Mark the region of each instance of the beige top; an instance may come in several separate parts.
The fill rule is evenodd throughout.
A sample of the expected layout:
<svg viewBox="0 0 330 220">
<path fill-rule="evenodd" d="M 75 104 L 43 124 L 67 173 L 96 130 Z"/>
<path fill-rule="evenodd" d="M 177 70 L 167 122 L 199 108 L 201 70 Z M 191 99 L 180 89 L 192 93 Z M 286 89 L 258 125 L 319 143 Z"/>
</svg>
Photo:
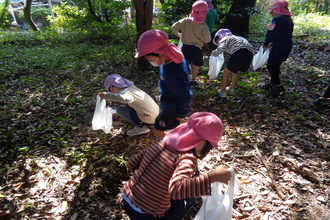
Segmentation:
<svg viewBox="0 0 330 220">
<path fill-rule="evenodd" d="M 115 93 L 107 92 L 104 97 L 107 100 L 115 101 L 127 104 L 131 107 L 136 111 L 139 118 L 142 122 L 149 124 L 154 124 L 155 120 L 159 113 L 159 107 L 155 101 L 146 93 L 135 86 L 136 85 L 131 85 L 119 93 Z"/>
<path fill-rule="evenodd" d="M 171 28 L 173 33 L 178 37 L 178 33 L 182 32 L 182 36 L 181 39 L 183 44 L 190 45 L 195 45 L 201 48 L 203 47 L 204 43 L 209 43 L 211 40 L 211 34 L 210 34 L 208 26 L 204 23 L 200 24 L 192 22 L 189 18 L 184 18 L 174 23 Z"/>
</svg>

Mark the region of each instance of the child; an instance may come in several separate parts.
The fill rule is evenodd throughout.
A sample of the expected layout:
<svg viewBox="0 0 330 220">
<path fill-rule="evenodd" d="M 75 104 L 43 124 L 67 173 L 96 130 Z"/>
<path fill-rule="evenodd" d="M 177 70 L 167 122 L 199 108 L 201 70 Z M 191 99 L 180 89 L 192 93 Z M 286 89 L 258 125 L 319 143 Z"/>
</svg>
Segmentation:
<svg viewBox="0 0 330 220">
<path fill-rule="evenodd" d="M 280 67 L 283 62 L 286 61 L 292 49 L 293 44 L 292 39 L 292 34 L 294 26 L 293 22 L 291 18 L 291 14 L 288 8 L 288 3 L 284 0 L 278 0 L 272 3 L 271 13 L 273 17 L 272 21 L 268 26 L 268 30 L 266 34 L 266 38 L 263 43 L 263 47 L 266 48 L 270 47 L 271 49 L 267 63 L 267 68 L 271 78 L 269 83 L 263 86 L 268 91 L 268 95 L 272 97 L 277 97 L 281 93 L 285 91 L 285 89 L 282 85 L 279 77 L 280 73 Z"/>
<path fill-rule="evenodd" d="M 204 22 L 208 25 L 210 34 L 212 35 L 214 32 L 214 25 L 219 22 L 219 16 L 217 12 L 212 3 L 212 0 L 203 0 L 207 3 L 208 7 L 208 12 Z"/>
<path fill-rule="evenodd" d="M 253 57 L 254 48 L 245 38 L 238 36 L 233 35 L 229 29 L 221 29 L 214 35 L 213 43 L 219 46 L 212 53 L 213 56 L 217 56 L 222 53 L 226 52 L 230 54 L 230 57 L 228 61 L 228 64 L 224 71 L 222 79 L 222 86 L 219 92 L 220 97 L 227 97 L 226 88 L 228 83 L 229 75 L 233 73 L 232 83 L 228 89 L 233 93 L 239 78 L 239 71 L 243 72 L 247 72 L 250 65 L 252 61 Z"/>
<path fill-rule="evenodd" d="M 321 106 L 325 104 L 327 103 L 325 102 L 329 102 L 330 98 L 330 82 L 328 86 L 322 96 L 317 99 L 313 101 L 313 104 L 316 106 Z"/>
<path fill-rule="evenodd" d="M 194 3 L 192 7 L 192 11 L 189 17 L 181 19 L 172 25 L 172 32 L 181 39 L 183 44 L 182 51 L 185 57 L 188 61 L 188 63 L 192 65 L 192 69 L 191 84 L 195 85 L 199 83 L 196 80 L 200 66 L 204 65 L 203 56 L 203 52 L 202 47 L 211 41 L 211 37 L 208 26 L 204 22 L 208 11 L 208 7 L 206 1 L 199 0 Z"/>
<path fill-rule="evenodd" d="M 98 94 L 100 98 L 113 101 L 116 101 L 125 104 L 116 108 L 116 113 L 130 123 L 136 126 L 131 130 L 129 130 L 125 133 L 130 136 L 145 134 L 151 132 L 147 125 L 154 124 L 156 116 L 159 114 L 159 107 L 153 99 L 147 94 L 143 91 L 139 89 L 135 86 L 133 82 L 126 79 L 117 74 L 112 74 L 107 77 L 105 81 L 104 86 L 107 92 L 102 92 Z"/>
<path fill-rule="evenodd" d="M 154 126 L 154 132 L 157 139 L 163 138 L 166 130 L 173 129 L 181 123 L 186 121 L 186 118 L 191 108 L 192 92 L 189 82 L 189 76 L 190 68 L 179 48 L 168 41 L 168 36 L 164 31 L 153 29 L 155 30 L 149 30 L 143 33 L 139 38 L 138 42 L 136 58 L 143 57 L 149 61 L 154 66 L 160 66 L 159 74 L 160 78 L 158 83 L 160 95 L 160 100 L 161 112 L 157 117 Z"/>
<path fill-rule="evenodd" d="M 212 0 L 204 0 L 208 5 L 208 12 L 204 22 L 208 25 L 211 36 L 211 39 L 214 37 L 215 33 L 214 28 L 215 24 L 219 22 L 220 21 L 218 13 L 216 9 L 214 9 L 214 7 L 212 3 Z M 210 50 L 214 50 L 216 47 L 212 42 L 212 41 L 205 45 L 207 45 L 207 55 L 211 54 L 210 53 Z M 204 45 L 204 52 L 206 46 Z"/>
<path fill-rule="evenodd" d="M 196 196 L 211 195 L 211 183 L 216 182 L 220 182 L 227 183 L 230 179 L 231 175 L 228 169 L 223 166 L 219 166 L 214 170 L 208 173 L 198 175 L 194 175 L 198 170 L 197 164 L 197 159 L 203 159 L 212 148 L 218 149 L 218 145 L 223 133 L 223 125 L 221 119 L 212 113 L 206 112 L 197 112 L 190 116 L 187 123 L 181 124 L 165 136 L 164 139 L 154 143 L 137 154 L 131 157 L 128 163 L 132 176 L 124 186 L 122 190 L 124 206 L 126 212 L 131 219 L 139 220 L 152 219 L 182 219 L 189 210 L 194 204 Z"/>
</svg>

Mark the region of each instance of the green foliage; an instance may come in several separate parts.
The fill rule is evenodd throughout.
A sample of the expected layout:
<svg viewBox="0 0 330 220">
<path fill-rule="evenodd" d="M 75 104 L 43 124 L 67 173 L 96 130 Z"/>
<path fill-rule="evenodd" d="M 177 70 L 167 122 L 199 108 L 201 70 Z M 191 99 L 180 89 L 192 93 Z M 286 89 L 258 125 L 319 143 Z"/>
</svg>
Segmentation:
<svg viewBox="0 0 330 220">
<path fill-rule="evenodd" d="M 50 16 L 51 12 L 49 8 L 41 7 L 31 7 L 31 16 L 32 18 L 35 23 L 41 23 L 42 25 L 41 29 L 43 29 L 48 26 L 50 25 L 50 23 L 48 19 L 48 16 Z M 19 19 L 26 24 L 29 23 L 26 21 L 26 17 L 25 19 L 23 11 L 22 9 L 19 13 Z"/>
<path fill-rule="evenodd" d="M 123 17 L 125 13 L 125 9 L 129 8 L 131 5 L 130 1 L 125 0 L 121 1 L 109 0 L 105 1 L 101 0 L 91 0 L 91 5 L 88 5 L 88 2 L 84 0 L 76 0 L 75 5 L 71 5 L 67 3 L 64 3 L 54 9 L 54 12 L 63 19 L 65 18 L 72 21 L 75 21 L 75 25 L 81 25 L 85 26 L 96 21 L 99 22 L 103 22 L 110 23 L 114 25 L 119 25 L 122 23 Z"/>
<path fill-rule="evenodd" d="M 293 20 L 295 24 L 295 28 L 294 33 L 296 35 L 306 35 L 317 36 L 318 39 L 325 39 L 323 40 L 329 39 L 330 31 L 330 14 L 329 16 L 323 15 L 319 13 L 310 13 L 306 14 L 301 14 L 297 16 L 293 16 Z"/>
<path fill-rule="evenodd" d="M 112 14 L 112 18 L 108 21 L 104 20 L 100 21 L 95 20 L 90 14 L 90 13 L 86 8 L 82 8 L 64 3 L 59 6 L 55 7 L 53 11 L 56 15 L 56 20 L 51 20 L 50 16 L 49 18 L 51 22 L 51 27 L 47 30 L 52 32 L 56 37 L 58 32 L 60 34 L 66 33 L 65 37 L 69 37 L 70 39 L 75 41 L 80 38 L 83 42 L 86 38 L 90 40 L 105 39 L 114 41 L 125 44 L 128 47 L 133 47 L 132 43 L 135 43 L 135 37 L 131 37 L 135 35 L 135 29 L 134 25 L 123 18 L 123 13 L 120 9 L 124 7 L 123 5 L 127 6 L 127 3 L 120 6 L 119 13 Z M 75 40 L 70 38 L 71 33 Z"/>
<path fill-rule="evenodd" d="M 160 29 L 169 33 L 168 31 L 172 24 L 181 19 L 189 16 L 191 12 L 191 8 L 194 1 L 176 0 L 168 0 L 163 2 L 165 3 L 156 5 L 156 8 L 160 8 L 160 13 L 158 14 L 158 18 L 156 18 L 154 24 L 155 28 L 156 28 Z M 214 0 L 213 3 L 214 7 L 217 11 L 221 21 L 228 12 L 229 11 L 232 0 Z"/>
<path fill-rule="evenodd" d="M 311 13 L 317 13 L 326 14 L 330 15 L 329 6 L 329 1 L 325 0 L 321 1 L 309 0 L 288 0 L 289 4 L 289 7 L 291 11 L 294 15 L 304 14 Z"/>
<path fill-rule="evenodd" d="M 4 28 L 5 27 L 7 27 L 10 21 L 9 20 L 10 14 L 8 10 L 8 7 L 9 1 L 7 0 L 0 3 L 0 30 Z"/>
<path fill-rule="evenodd" d="M 162 14 L 161 15 L 159 18 L 160 22 L 165 24 L 170 27 L 171 25 L 180 19 L 185 17 L 189 16 L 190 12 L 191 12 L 192 2 L 187 1 L 183 0 L 170 0 L 165 2 L 163 3 L 165 4 L 160 5 Z"/>
</svg>

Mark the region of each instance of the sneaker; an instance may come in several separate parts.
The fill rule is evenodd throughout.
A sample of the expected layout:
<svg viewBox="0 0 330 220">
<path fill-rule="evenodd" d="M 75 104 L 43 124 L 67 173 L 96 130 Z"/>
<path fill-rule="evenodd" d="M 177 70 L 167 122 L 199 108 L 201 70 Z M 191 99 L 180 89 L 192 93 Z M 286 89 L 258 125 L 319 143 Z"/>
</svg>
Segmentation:
<svg viewBox="0 0 330 220">
<path fill-rule="evenodd" d="M 133 136 L 138 135 L 145 134 L 150 132 L 150 129 L 149 128 L 145 126 L 141 127 L 136 126 L 132 129 L 127 131 L 126 134 L 129 136 Z"/>
<path fill-rule="evenodd" d="M 317 99 L 312 102 L 315 106 L 320 106 L 325 105 L 328 101 L 326 97 L 321 97 Z"/>
<path fill-rule="evenodd" d="M 222 98 L 226 98 L 227 96 L 226 91 L 221 92 L 223 91 L 218 91 L 219 96 Z"/>
<path fill-rule="evenodd" d="M 268 83 L 267 83 L 261 86 L 261 88 L 267 90 L 268 91 L 274 87 L 274 84 L 270 82 Z"/>
<path fill-rule="evenodd" d="M 230 93 L 235 93 L 235 89 L 229 88 L 231 87 L 226 87 L 226 90 Z"/>
<path fill-rule="evenodd" d="M 269 89 L 268 96 L 275 97 L 279 96 L 279 95 L 285 91 L 285 88 L 281 85 L 277 85 L 273 86 L 270 90 Z"/>
<path fill-rule="evenodd" d="M 198 85 L 202 82 L 196 80 L 190 80 L 190 85 Z"/>
</svg>

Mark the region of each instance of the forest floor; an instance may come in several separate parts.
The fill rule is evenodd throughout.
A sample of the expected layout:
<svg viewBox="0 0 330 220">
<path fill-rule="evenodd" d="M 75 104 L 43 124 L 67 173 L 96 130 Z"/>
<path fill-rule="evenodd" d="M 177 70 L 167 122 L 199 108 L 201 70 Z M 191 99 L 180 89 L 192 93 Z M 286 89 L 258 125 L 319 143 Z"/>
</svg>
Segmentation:
<svg viewBox="0 0 330 220">
<path fill-rule="evenodd" d="M 152 134 L 130 137 L 124 134 L 131 126 L 114 114 L 112 132 L 106 135 L 101 130 L 93 131 L 91 124 L 97 93 L 103 89 L 103 81 L 108 74 L 118 73 L 134 81 L 136 85 L 154 97 L 158 95 L 157 86 L 157 69 L 146 71 L 138 71 L 129 65 L 109 64 L 107 60 L 95 57 L 79 63 L 85 68 L 72 69 L 73 64 L 67 64 L 67 69 L 56 70 L 56 66 L 47 73 L 41 72 L 42 64 L 36 59 L 33 68 L 24 65 L 24 60 L 18 59 L 23 50 L 11 45 L 3 45 L 2 57 L 0 62 L 1 84 L 0 167 L 0 219 L 65 219 L 72 220 L 85 219 L 128 219 L 119 202 L 121 185 L 128 180 L 130 174 L 126 167 L 127 161 L 131 155 L 148 146 L 154 139 Z M 224 99 L 217 97 L 220 81 L 207 81 L 207 61 L 202 70 L 203 84 L 193 87 L 194 92 L 192 112 L 207 111 L 217 114 L 224 121 L 225 131 L 221 143 L 220 151 L 211 151 L 207 158 L 199 162 L 200 172 L 207 172 L 221 164 L 227 165 L 235 170 L 240 183 L 234 199 L 233 219 L 266 220 L 330 220 L 330 112 L 329 105 L 318 107 L 312 106 L 312 101 L 320 96 L 328 85 L 330 76 L 329 69 L 330 50 L 328 42 L 321 45 L 309 42 L 305 39 L 296 39 L 294 48 L 289 60 L 282 65 L 282 80 L 287 92 L 277 98 L 268 98 L 260 86 L 268 81 L 268 74 L 265 67 L 243 75 L 235 94 Z M 185 219 L 193 219 L 201 204 L 200 200 Z M 10 65 L 20 65 L 18 73 L 7 67 Z M 53 57 L 62 48 L 52 48 Z M 29 49 L 38 51 L 44 49 L 39 46 Z M 113 108 L 119 103 L 107 103 Z M 13 52 L 4 54 L 9 49 Z M 62 58 L 70 60 L 70 56 Z"/>
</svg>

